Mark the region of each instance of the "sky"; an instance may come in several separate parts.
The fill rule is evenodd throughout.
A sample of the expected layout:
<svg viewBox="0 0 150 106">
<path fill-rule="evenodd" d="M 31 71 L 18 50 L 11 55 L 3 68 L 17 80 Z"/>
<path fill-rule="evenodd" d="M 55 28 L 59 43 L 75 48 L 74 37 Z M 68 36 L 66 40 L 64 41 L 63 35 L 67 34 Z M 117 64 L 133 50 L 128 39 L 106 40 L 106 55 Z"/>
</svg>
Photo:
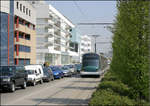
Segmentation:
<svg viewBox="0 0 150 106">
<path fill-rule="evenodd" d="M 115 19 L 115 17 L 117 13 L 116 5 L 116 1 L 46 1 L 47 3 L 52 5 L 54 7 L 61 13 L 65 16 L 74 24 L 75 24 L 81 35 L 100 35 L 100 36 L 97 40 L 97 42 L 110 42 L 113 34 L 106 28 L 108 26 L 100 25 L 90 25 L 86 26 L 76 25 L 79 23 L 102 23 L 100 22 L 105 23 L 103 22 L 113 23 Z M 111 44 L 109 43 L 103 43 L 105 44 L 100 43 L 98 44 L 97 45 L 97 51 L 100 52 L 107 52 L 110 50 L 111 46 Z M 93 48 L 94 43 L 93 42 L 92 48 L 94 51 L 94 46 Z"/>
</svg>

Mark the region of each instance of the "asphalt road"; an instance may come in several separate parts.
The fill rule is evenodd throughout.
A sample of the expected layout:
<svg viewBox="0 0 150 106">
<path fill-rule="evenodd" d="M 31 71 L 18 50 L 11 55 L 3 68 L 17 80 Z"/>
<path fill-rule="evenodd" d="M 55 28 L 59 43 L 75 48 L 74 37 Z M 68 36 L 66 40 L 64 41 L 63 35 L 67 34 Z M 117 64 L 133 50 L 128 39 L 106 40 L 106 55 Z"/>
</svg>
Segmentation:
<svg viewBox="0 0 150 106">
<path fill-rule="evenodd" d="M 76 76 L 69 78 L 69 77 L 58 80 L 52 81 L 48 83 L 39 84 L 34 87 L 30 86 L 25 89 L 25 90 L 18 88 L 14 93 L 2 92 L 1 93 L 1 105 L 87 105 L 92 94 L 96 89 L 96 88 L 99 83 L 101 78 L 80 78 L 78 74 L 77 76 Z"/>
</svg>

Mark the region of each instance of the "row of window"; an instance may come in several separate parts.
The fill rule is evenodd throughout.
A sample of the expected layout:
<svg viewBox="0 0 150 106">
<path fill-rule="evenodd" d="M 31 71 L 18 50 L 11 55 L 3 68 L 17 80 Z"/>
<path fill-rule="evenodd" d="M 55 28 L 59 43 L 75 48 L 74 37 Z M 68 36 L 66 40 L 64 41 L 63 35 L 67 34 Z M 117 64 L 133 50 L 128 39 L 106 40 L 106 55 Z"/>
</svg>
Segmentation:
<svg viewBox="0 0 150 106">
<path fill-rule="evenodd" d="M 27 36 L 26 34 L 24 39 L 23 35 L 24 34 L 19 34 L 19 38 L 23 38 L 23 39 L 30 40 L 30 35 L 27 34 Z"/>
<path fill-rule="evenodd" d="M 19 10 L 27 15 L 31 16 L 31 10 L 30 10 L 21 4 L 18 3 L 20 2 L 16 2 L 16 5 L 17 9 L 21 9 Z"/>
<path fill-rule="evenodd" d="M 25 34 L 25 35 L 24 37 L 24 33 L 19 32 L 19 38 L 26 39 L 26 40 L 30 40 L 30 34 Z M 16 38 L 17 34 L 15 31 L 15 36 Z"/>
<path fill-rule="evenodd" d="M 35 30 L 35 25 L 31 24 L 31 23 L 26 21 L 23 19 L 19 18 L 19 24 L 24 25 L 33 30 Z M 19 17 L 15 17 L 15 24 L 17 24 L 17 18 Z"/>
<path fill-rule="evenodd" d="M 29 46 L 19 45 L 19 51 L 22 52 L 30 52 L 31 50 L 31 48 Z M 15 47 L 15 52 L 16 50 L 16 45 Z"/>
<path fill-rule="evenodd" d="M 86 46 L 90 46 L 90 44 L 87 44 L 81 43 L 81 45 Z"/>
<path fill-rule="evenodd" d="M 29 65 L 30 63 L 30 59 L 19 59 L 18 61 L 19 65 Z M 17 64 L 17 59 L 15 59 L 15 64 Z"/>
<path fill-rule="evenodd" d="M 87 51 L 85 50 L 85 49 L 81 49 L 81 51 Z M 90 51 L 90 49 L 87 50 L 88 51 Z"/>
</svg>

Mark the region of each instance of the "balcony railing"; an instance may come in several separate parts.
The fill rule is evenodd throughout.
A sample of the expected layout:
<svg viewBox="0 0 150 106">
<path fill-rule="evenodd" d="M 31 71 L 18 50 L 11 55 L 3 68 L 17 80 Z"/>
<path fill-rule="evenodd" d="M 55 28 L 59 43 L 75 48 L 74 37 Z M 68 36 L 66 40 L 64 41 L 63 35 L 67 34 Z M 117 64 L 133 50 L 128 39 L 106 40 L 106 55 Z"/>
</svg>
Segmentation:
<svg viewBox="0 0 150 106">
<path fill-rule="evenodd" d="M 44 45 L 45 47 L 52 46 L 53 46 L 53 43 L 51 42 L 45 42 Z"/>
<path fill-rule="evenodd" d="M 51 32 L 49 32 L 45 34 L 46 39 L 48 37 L 53 37 L 54 34 Z"/>
</svg>

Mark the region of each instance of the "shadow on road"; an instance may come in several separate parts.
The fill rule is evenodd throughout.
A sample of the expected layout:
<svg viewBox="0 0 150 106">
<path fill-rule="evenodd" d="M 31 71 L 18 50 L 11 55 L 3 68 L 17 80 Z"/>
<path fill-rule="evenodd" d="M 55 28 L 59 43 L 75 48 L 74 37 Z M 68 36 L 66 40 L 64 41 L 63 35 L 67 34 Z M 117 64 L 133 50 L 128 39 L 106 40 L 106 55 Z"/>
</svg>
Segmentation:
<svg viewBox="0 0 150 106">
<path fill-rule="evenodd" d="M 52 98 L 44 99 L 40 99 L 36 98 L 38 99 L 33 99 L 33 101 L 40 102 L 39 104 L 40 106 L 40 103 L 44 103 L 48 104 L 46 103 L 51 104 L 64 105 L 64 104 L 75 105 L 83 105 L 84 103 L 84 106 L 87 106 L 88 105 L 88 101 L 90 100 L 77 99 L 63 98 Z"/>
<path fill-rule="evenodd" d="M 74 87 L 61 87 L 64 89 L 69 89 L 82 90 L 92 90 L 97 88 L 95 87 L 80 87 L 76 86 Z"/>
<path fill-rule="evenodd" d="M 101 81 L 74 81 L 72 82 L 79 83 L 99 83 Z"/>
<path fill-rule="evenodd" d="M 0 91 L 1 95 L 3 93 L 14 93 L 12 92 L 11 92 L 7 89 L 2 90 L 1 88 Z M 18 87 L 14 90 L 25 90 L 23 89 L 19 87 Z"/>
</svg>

